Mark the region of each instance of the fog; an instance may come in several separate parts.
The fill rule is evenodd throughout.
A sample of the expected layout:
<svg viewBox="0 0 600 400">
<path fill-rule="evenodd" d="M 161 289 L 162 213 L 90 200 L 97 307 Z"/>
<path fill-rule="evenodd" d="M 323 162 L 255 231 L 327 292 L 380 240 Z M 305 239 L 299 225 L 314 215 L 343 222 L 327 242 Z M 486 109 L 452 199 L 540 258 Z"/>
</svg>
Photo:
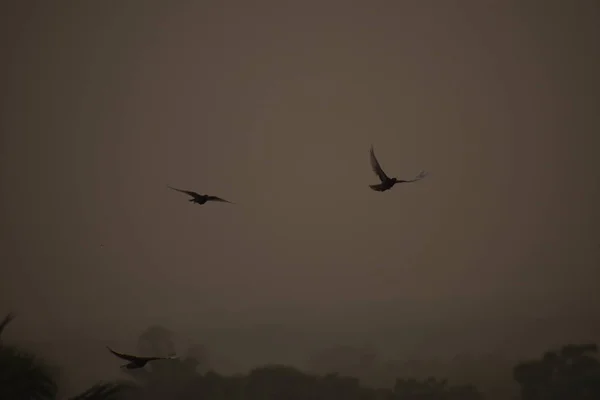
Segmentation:
<svg viewBox="0 0 600 400">
<path fill-rule="evenodd" d="M 205 346 L 217 371 L 241 371 L 270 361 L 304 367 L 313 353 L 335 345 L 367 346 L 385 359 L 449 359 L 458 354 L 494 354 L 513 359 L 570 342 L 600 340 L 598 175 L 599 27 L 600 8 L 594 2 L 440 1 L 319 2 L 243 1 L 130 1 L 122 3 L 17 1 L 0 6 L 2 37 L 0 145 L 0 314 L 13 310 L 18 317 L 5 334 L 5 340 L 30 346 L 61 367 L 72 390 L 122 374 L 105 345 L 134 353 L 139 334 L 155 324 L 173 330 L 179 353 L 192 344 Z M 367 160 L 371 143 L 386 173 L 409 180 L 423 168 L 431 173 L 426 179 L 378 194 L 367 187 L 378 182 Z M 166 185 L 221 196 L 236 203 L 195 204 Z"/>
</svg>

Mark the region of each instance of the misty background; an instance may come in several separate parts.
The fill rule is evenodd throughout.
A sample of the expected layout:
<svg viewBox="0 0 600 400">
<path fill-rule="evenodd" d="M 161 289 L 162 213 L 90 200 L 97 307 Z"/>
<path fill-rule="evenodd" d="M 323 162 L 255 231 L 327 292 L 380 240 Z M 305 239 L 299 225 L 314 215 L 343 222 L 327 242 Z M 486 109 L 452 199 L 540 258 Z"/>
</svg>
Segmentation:
<svg viewBox="0 0 600 400">
<path fill-rule="evenodd" d="M 387 359 L 450 359 L 458 354 L 492 355 L 513 360 L 568 342 L 600 340 L 599 256 L 600 250 L 598 129 L 600 8 L 594 1 L 426 1 L 330 2 L 240 1 L 130 1 L 120 3 L 15 1 L 0 5 L 2 45 L 0 143 L 0 314 L 12 310 L 20 317 L 4 338 L 36 349 L 62 366 L 71 386 L 78 389 L 101 377 L 119 376 L 120 371 L 105 346 L 132 353 L 139 334 L 150 325 L 163 325 L 175 332 L 179 352 L 193 344 L 207 347 L 215 370 L 238 371 L 269 361 L 305 366 L 312 353 L 336 345 L 364 346 Z M 425 180 L 378 194 L 366 186 L 377 181 L 369 166 L 368 149 L 371 144 L 388 175 L 409 178 L 423 168 L 431 173 Z M 239 204 L 190 205 L 185 196 L 167 189 L 166 184 L 226 198 Z"/>
</svg>

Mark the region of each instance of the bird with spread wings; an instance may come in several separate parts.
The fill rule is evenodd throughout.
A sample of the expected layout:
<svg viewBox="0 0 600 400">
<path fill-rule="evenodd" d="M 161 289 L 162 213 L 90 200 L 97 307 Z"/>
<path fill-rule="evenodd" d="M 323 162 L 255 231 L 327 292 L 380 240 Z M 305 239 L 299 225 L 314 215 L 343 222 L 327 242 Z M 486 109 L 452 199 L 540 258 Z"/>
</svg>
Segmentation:
<svg viewBox="0 0 600 400">
<path fill-rule="evenodd" d="M 119 353 L 107 346 L 107 349 L 114 355 L 129 362 L 129 363 L 121 366 L 121 368 L 132 369 L 143 368 L 148 362 L 152 361 L 174 359 L 178 358 L 174 355 L 167 357 L 142 357 Z"/>
<path fill-rule="evenodd" d="M 198 193 L 192 191 L 184 190 L 172 187 L 168 185 L 166 186 L 171 189 L 191 196 L 191 200 L 190 198 L 189 201 L 197 204 L 204 204 L 210 201 L 223 202 L 235 204 L 231 202 L 222 198 L 216 196 L 206 195 L 202 195 Z"/>
<path fill-rule="evenodd" d="M 392 188 L 395 184 L 400 183 L 409 183 L 418 181 L 422 179 L 428 175 L 425 171 L 421 171 L 416 177 L 410 180 L 400 180 L 396 178 L 390 178 L 383 170 L 375 155 L 373 146 L 371 146 L 370 153 L 370 160 L 371 166 L 373 170 L 378 177 L 380 179 L 381 183 L 373 185 L 368 185 L 372 190 L 380 192 L 386 191 Z"/>
</svg>

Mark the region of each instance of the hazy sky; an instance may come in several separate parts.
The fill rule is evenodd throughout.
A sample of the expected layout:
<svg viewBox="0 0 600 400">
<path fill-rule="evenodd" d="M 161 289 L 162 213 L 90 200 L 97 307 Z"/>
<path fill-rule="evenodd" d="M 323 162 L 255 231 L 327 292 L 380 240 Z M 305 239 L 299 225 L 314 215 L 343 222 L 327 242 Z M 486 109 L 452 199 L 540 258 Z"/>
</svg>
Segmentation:
<svg viewBox="0 0 600 400">
<path fill-rule="evenodd" d="M 74 333 L 110 343 L 126 343 L 147 325 L 161 323 L 181 332 L 246 323 L 320 324 L 342 330 L 377 331 L 381 321 L 475 319 L 486 315 L 549 316 L 599 310 L 600 247 L 598 131 L 600 6 L 594 1 L 286 1 L 16 1 L 1 6 L 2 47 L 0 159 L 0 314 L 12 309 L 19 317 L 5 335 L 43 342 Z M 377 181 L 368 163 L 371 142 L 386 172 L 407 179 L 426 168 L 428 179 L 378 194 L 367 187 Z M 166 184 L 224 197 L 239 204 L 192 205 L 185 196 L 167 189 Z"/>
</svg>

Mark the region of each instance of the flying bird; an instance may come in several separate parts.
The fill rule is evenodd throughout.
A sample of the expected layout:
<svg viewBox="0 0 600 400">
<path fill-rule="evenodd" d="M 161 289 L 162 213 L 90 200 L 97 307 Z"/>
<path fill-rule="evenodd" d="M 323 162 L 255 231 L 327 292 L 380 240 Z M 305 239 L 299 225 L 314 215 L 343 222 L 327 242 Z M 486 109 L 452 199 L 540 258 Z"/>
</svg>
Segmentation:
<svg viewBox="0 0 600 400">
<path fill-rule="evenodd" d="M 107 348 L 110 352 L 116 356 L 129 362 L 129 363 L 121 366 L 121 368 L 134 369 L 143 368 L 148 362 L 158 360 L 176 359 L 177 358 L 174 354 L 168 357 L 141 357 L 119 353 L 107 346 Z"/>
<path fill-rule="evenodd" d="M 8 324 L 9 323 L 15 318 L 15 315 L 12 313 L 10 313 L 5 316 L 5 317 L 0 323 L 0 336 L 1 336 L 3 331 Z"/>
<path fill-rule="evenodd" d="M 391 189 L 395 184 L 400 183 L 406 183 L 415 182 L 422 179 L 428 175 L 425 171 L 421 171 L 416 177 L 410 180 L 400 180 L 396 178 L 391 178 L 386 175 L 378 161 L 374 153 L 373 145 L 371 146 L 370 153 L 370 161 L 372 169 L 379 178 L 382 183 L 374 185 L 369 185 L 370 188 L 375 191 L 382 192 Z"/>
<path fill-rule="evenodd" d="M 195 203 L 200 204 L 204 204 L 209 201 L 225 202 L 227 203 L 234 204 L 234 203 L 216 196 L 206 195 L 202 195 L 195 192 L 175 188 L 168 185 L 166 186 L 171 189 L 179 192 L 184 193 L 192 197 L 189 201 Z"/>
</svg>

